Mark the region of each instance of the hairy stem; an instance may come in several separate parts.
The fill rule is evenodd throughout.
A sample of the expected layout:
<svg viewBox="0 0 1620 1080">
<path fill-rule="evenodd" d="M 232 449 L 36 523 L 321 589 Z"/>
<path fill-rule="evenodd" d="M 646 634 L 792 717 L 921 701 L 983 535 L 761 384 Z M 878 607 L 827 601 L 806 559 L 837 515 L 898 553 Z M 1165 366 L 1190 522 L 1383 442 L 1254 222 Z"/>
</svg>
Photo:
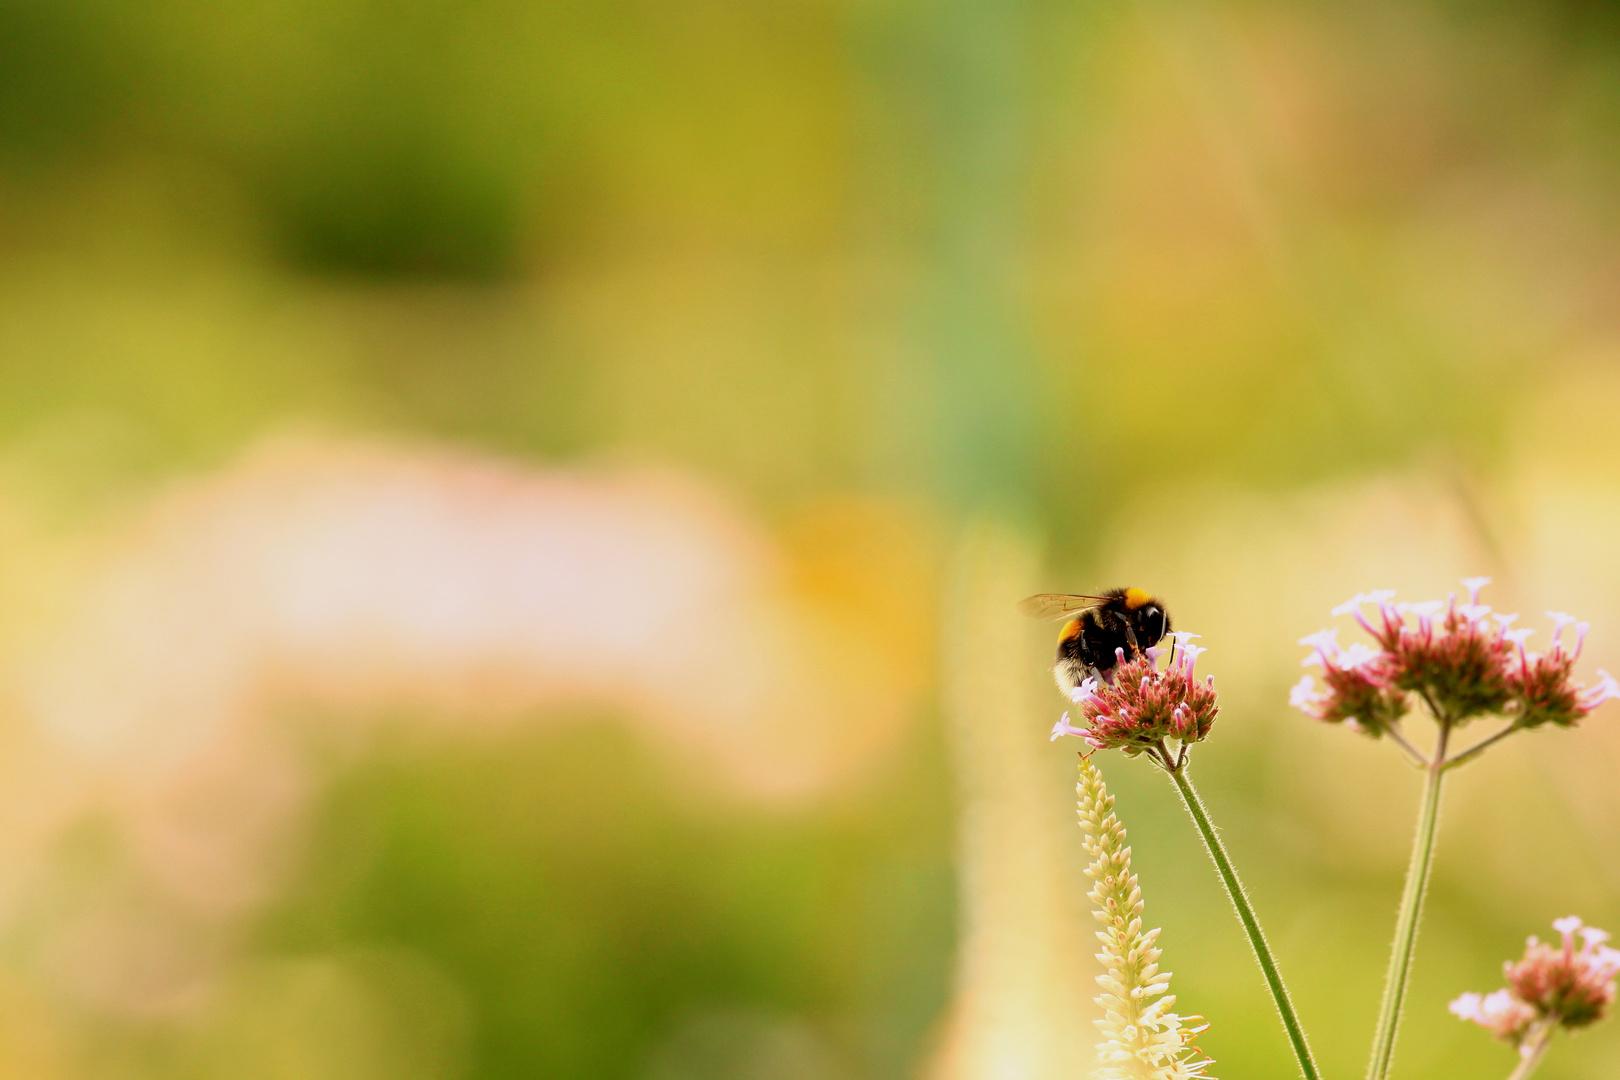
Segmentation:
<svg viewBox="0 0 1620 1080">
<path fill-rule="evenodd" d="M 1545 1053 L 1557 1028 L 1556 1023 L 1548 1021 L 1540 1025 L 1540 1029 L 1531 1034 L 1526 1042 L 1529 1052 L 1523 1055 L 1519 1064 L 1509 1076 L 1507 1080 L 1528 1080 Z"/>
<path fill-rule="evenodd" d="M 1384 1080 L 1390 1070 L 1432 861 L 1438 822 L 1441 791 L 1446 768 L 1444 758 L 1450 725 L 1443 724 L 1433 760 L 1425 773 L 1425 785 L 1411 857 L 1400 906 L 1387 976 L 1367 1076 L 1368 1080 Z"/>
<path fill-rule="evenodd" d="M 1320 1080 L 1320 1076 L 1287 991 L 1244 888 L 1204 807 L 1183 767 L 1166 770 L 1177 788 L 1210 854 L 1250 943 L 1279 1013 L 1302 1075 L 1307 1080 Z"/>
<path fill-rule="evenodd" d="M 1490 746 L 1519 730 L 1516 724 L 1510 723 L 1506 727 L 1483 739 L 1467 749 L 1458 753 L 1445 763 L 1445 768 L 1450 769 L 1465 763 L 1477 756 Z"/>
<path fill-rule="evenodd" d="M 1413 763 L 1422 768 L 1427 768 L 1430 764 L 1429 759 L 1420 752 L 1404 735 L 1396 726 L 1392 725 L 1384 730 L 1396 744 L 1412 759 Z"/>
</svg>

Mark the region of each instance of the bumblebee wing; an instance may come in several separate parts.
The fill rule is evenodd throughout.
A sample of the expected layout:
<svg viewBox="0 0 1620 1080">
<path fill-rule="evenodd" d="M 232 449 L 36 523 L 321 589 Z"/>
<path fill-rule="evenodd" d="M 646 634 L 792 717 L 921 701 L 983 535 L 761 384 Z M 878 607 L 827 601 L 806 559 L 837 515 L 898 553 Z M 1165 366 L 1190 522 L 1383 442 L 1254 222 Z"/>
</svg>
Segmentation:
<svg viewBox="0 0 1620 1080">
<path fill-rule="evenodd" d="M 1049 621 L 1057 621 L 1071 618 L 1079 613 L 1097 607 L 1108 599 L 1104 597 L 1072 594 L 1042 593 L 1028 597 L 1019 603 L 1018 610 L 1025 615 Z"/>
</svg>

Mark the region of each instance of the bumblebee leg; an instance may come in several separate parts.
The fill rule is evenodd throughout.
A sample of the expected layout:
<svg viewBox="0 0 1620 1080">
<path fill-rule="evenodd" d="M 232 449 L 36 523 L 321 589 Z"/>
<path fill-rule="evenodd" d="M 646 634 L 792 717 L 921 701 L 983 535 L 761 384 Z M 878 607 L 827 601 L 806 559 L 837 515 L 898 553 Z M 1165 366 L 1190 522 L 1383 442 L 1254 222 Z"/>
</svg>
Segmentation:
<svg viewBox="0 0 1620 1080">
<path fill-rule="evenodd" d="M 1139 654 L 1141 651 L 1137 638 L 1129 622 L 1124 622 L 1124 633 L 1131 647 L 1133 655 Z"/>
</svg>

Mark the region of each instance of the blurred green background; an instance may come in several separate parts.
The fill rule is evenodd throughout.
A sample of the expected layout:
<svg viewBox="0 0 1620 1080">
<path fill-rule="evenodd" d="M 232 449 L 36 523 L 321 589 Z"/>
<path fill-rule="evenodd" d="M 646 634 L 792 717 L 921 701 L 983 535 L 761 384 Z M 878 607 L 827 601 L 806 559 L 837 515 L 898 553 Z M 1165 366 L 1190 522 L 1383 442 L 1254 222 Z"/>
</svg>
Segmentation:
<svg viewBox="0 0 1620 1080">
<path fill-rule="evenodd" d="M 1047 567 L 1029 590 L 1148 586 L 1209 646 L 1224 719 L 1198 757 L 1200 782 L 1267 924 L 1328 1075 L 1355 1075 L 1367 1051 L 1418 786 L 1393 750 L 1288 711 L 1303 635 L 1352 592 L 1388 585 L 1415 599 L 1491 573 L 1493 604 L 1589 617 L 1596 663 L 1620 664 L 1620 16 L 1609 3 L 864 0 L 232 0 L 0 0 L 0 536 L 8 787 L 0 846 L 0 1070 L 19 1077 L 847 1079 L 969 1075 L 946 1050 L 974 976 L 956 963 L 975 896 L 956 843 L 964 795 L 941 707 L 940 601 L 966 520 L 1007 521 Z M 339 638 L 239 635 L 241 655 L 209 660 L 210 626 L 249 624 L 287 590 L 231 591 L 241 551 L 276 553 L 287 494 L 357 446 L 404 471 L 354 489 L 482 490 L 484 472 L 597 486 L 649 474 L 692 494 L 724 560 L 763 559 L 761 603 L 791 629 L 735 664 L 768 684 L 738 712 L 781 757 L 818 763 L 781 792 L 721 751 L 732 729 L 533 670 L 572 647 L 498 663 L 493 698 L 411 682 L 409 655 L 356 647 L 372 674 L 351 676 Z M 1503 1076 L 1513 1055 L 1443 1011 L 1563 914 L 1620 924 L 1620 736 L 1602 712 L 1582 729 L 1513 740 L 1454 782 L 1396 1075 Z M 1183 1008 L 1213 1021 L 1203 1043 L 1226 1078 L 1292 1076 L 1281 1034 L 1215 878 L 1163 780 L 1117 756 L 1105 760 Z M 49 686 L 165 705 L 227 670 L 254 705 L 199 711 L 261 803 L 218 803 L 190 757 L 156 775 L 59 742 Z M 1062 701 L 1044 691 L 1049 641 L 1028 639 L 1029 739 L 1053 815 L 1068 821 L 1073 747 L 1043 742 Z M 218 898 L 191 888 L 198 850 L 139 824 L 156 804 L 188 821 L 248 821 Z M 1555 1046 L 1539 1076 L 1595 1079 L 1620 1071 L 1620 1034 L 1599 1028 Z M 148 636 L 141 606 L 100 635 L 128 580 L 186 607 L 195 638 Z M 1064 831 L 1053 854 L 1084 936 L 1077 834 Z M 788 675 L 834 686 L 848 710 L 793 710 Z M 260 737 L 293 763 L 263 780 Z M 606 612 L 632 628 L 643 610 L 621 597 Z M 1063 1036 L 1090 1046 L 1088 1014 Z"/>
</svg>

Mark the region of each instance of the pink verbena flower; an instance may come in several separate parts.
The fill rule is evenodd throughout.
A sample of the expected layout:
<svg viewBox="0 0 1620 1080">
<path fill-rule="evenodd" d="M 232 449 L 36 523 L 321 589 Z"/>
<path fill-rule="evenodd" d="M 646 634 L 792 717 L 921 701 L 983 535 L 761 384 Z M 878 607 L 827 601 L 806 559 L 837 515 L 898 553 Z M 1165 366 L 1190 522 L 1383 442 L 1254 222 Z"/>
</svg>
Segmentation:
<svg viewBox="0 0 1620 1080">
<path fill-rule="evenodd" d="M 1317 653 L 1303 662 L 1307 665 L 1317 663 L 1323 667 L 1324 689 L 1317 692 L 1313 676 L 1305 675 L 1292 689 L 1289 703 L 1315 719 L 1331 723 L 1343 722 L 1354 730 L 1376 737 L 1403 715 L 1406 709 L 1405 694 L 1390 684 L 1385 675 L 1386 654 L 1358 642 L 1343 650 L 1337 643 L 1337 631 L 1325 630 L 1301 639 L 1300 643 L 1314 647 Z"/>
<path fill-rule="evenodd" d="M 1491 608 L 1474 602 L 1459 606 L 1453 593 L 1439 618 L 1418 609 L 1416 627 L 1403 627 L 1392 661 L 1392 679 L 1397 687 L 1426 695 L 1454 722 L 1501 712 L 1512 698 L 1504 667 L 1513 647 L 1503 636 L 1507 624 L 1488 618 Z M 1477 600 L 1477 585 L 1472 588 Z"/>
<path fill-rule="evenodd" d="M 1377 644 L 1376 650 L 1359 644 L 1341 650 L 1333 633 L 1327 630 L 1300 640 L 1317 651 L 1305 663 L 1322 665 L 1325 685 L 1319 692 L 1309 675 L 1294 687 L 1290 702 L 1315 719 L 1348 724 L 1375 736 L 1399 719 L 1407 707 L 1407 694 L 1418 694 L 1451 724 L 1491 713 L 1508 717 L 1524 728 L 1551 722 L 1568 727 L 1609 697 L 1620 697 L 1620 683 L 1600 670 L 1601 682 L 1590 689 L 1570 678 L 1588 627 L 1569 616 L 1549 612 L 1556 624 L 1552 648 L 1544 655 L 1526 652 L 1523 641 L 1532 631 L 1509 629 L 1518 616 L 1498 614 L 1479 602 L 1479 591 L 1490 579 L 1472 578 L 1463 581 L 1470 593 L 1468 603 L 1459 603 L 1454 593 L 1445 602 L 1395 603 L 1393 590 L 1360 594 L 1333 610 L 1333 614 L 1351 614 Z M 1575 623 L 1574 646 L 1563 645 L 1563 630 Z"/>
<path fill-rule="evenodd" d="M 1500 713 L 1511 699 L 1505 662 L 1512 652 L 1511 642 L 1503 636 L 1512 620 L 1489 619 L 1490 607 L 1478 604 L 1478 591 L 1489 579 L 1473 578 L 1465 582 L 1470 591 L 1470 603 L 1459 605 L 1454 592 L 1445 603 L 1434 601 L 1397 605 L 1390 590 L 1357 597 L 1334 612 L 1349 611 L 1381 647 L 1380 673 L 1389 686 L 1422 695 L 1455 723 L 1480 715 Z M 1368 620 L 1362 610 L 1368 601 L 1376 605 L 1377 623 Z"/>
<path fill-rule="evenodd" d="M 1526 1039 L 1532 1029 L 1556 1025 L 1572 1029 L 1586 1026 L 1602 1018 L 1616 996 L 1616 976 L 1620 971 L 1620 951 L 1606 945 L 1609 935 L 1602 930 L 1583 926 L 1580 918 L 1572 916 L 1553 922 L 1562 940 L 1556 944 L 1545 944 L 1530 936 L 1523 959 L 1504 965 L 1508 987 L 1485 996 L 1467 992 L 1450 1003 L 1449 1010 L 1461 1019 L 1473 1021 L 1527 1053 Z M 1579 949 L 1574 945 L 1577 934 L 1583 940 Z"/>
<path fill-rule="evenodd" d="M 1515 996 L 1534 1008 L 1540 1016 L 1553 1018 L 1568 1029 L 1585 1026 L 1599 1020 L 1616 997 L 1615 975 L 1620 972 L 1620 951 L 1606 945 L 1609 934 L 1596 928 L 1584 927 L 1579 917 L 1572 916 L 1553 922 L 1561 937 L 1559 944 L 1544 944 L 1534 937 L 1529 938 L 1524 956 L 1519 962 L 1505 965 L 1506 978 Z M 1583 940 L 1580 949 L 1574 947 L 1577 932 Z"/>
<path fill-rule="evenodd" d="M 1533 727 L 1548 723 L 1566 727 L 1574 724 L 1606 699 L 1620 696 L 1620 684 L 1606 672 L 1599 670 L 1600 682 L 1591 689 L 1571 680 L 1572 669 L 1582 650 L 1589 625 L 1563 613 L 1547 612 L 1555 624 L 1551 644 L 1545 655 L 1526 651 L 1524 642 L 1531 632 L 1527 630 L 1508 632 L 1515 646 L 1517 665 L 1509 664 L 1508 683 L 1519 705 L 1516 721 L 1520 727 Z M 1565 648 L 1563 640 L 1564 632 L 1572 623 L 1575 631 L 1572 648 Z"/>
<path fill-rule="evenodd" d="M 1517 1046 L 1522 1041 L 1530 1026 L 1538 1018 L 1535 1009 L 1517 998 L 1508 989 L 1499 989 L 1485 996 L 1472 992 L 1464 993 L 1448 1005 L 1448 1010 L 1461 1019 L 1472 1021 L 1487 1029 L 1498 1038 Z"/>
<path fill-rule="evenodd" d="M 1156 665 L 1163 650 L 1150 648 L 1128 661 L 1120 649 L 1118 663 L 1108 684 L 1089 677 L 1071 692 L 1082 727 L 1071 726 L 1068 714 L 1053 728 L 1052 738 L 1067 734 L 1081 735 L 1094 749 L 1118 748 L 1133 756 L 1172 741 L 1183 746 L 1206 739 L 1218 711 L 1212 675 L 1200 681 L 1193 676 L 1197 658 L 1204 649 L 1191 643 L 1194 634 L 1176 633 L 1177 647 L 1170 663 L 1162 670 Z"/>
</svg>

